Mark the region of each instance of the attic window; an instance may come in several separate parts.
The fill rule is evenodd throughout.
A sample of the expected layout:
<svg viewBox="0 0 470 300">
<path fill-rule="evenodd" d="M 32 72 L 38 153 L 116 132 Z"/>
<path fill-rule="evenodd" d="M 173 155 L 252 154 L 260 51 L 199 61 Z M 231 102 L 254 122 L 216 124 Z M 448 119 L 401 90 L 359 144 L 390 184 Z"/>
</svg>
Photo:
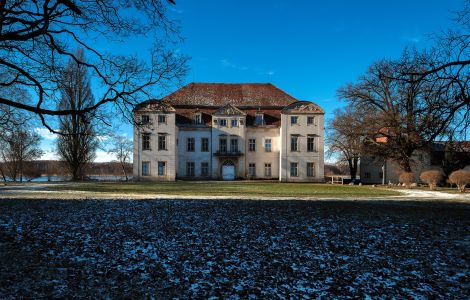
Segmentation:
<svg viewBox="0 0 470 300">
<path fill-rule="evenodd" d="M 202 124 L 202 114 L 200 113 L 195 113 L 194 115 L 193 113 L 192 119 L 192 123 L 195 124 Z"/>
<path fill-rule="evenodd" d="M 262 113 L 256 113 L 255 116 L 255 125 L 265 125 L 264 118 L 264 114 Z"/>
</svg>

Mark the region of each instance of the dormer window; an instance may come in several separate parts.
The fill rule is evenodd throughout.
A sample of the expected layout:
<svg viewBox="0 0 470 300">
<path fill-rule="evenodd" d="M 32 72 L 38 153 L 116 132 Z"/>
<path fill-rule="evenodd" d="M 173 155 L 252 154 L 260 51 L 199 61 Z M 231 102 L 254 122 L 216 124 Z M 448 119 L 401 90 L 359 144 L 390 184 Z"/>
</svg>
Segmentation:
<svg viewBox="0 0 470 300">
<path fill-rule="evenodd" d="M 142 125 L 146 125 L 146 124 L 150 123 L 150 119 L 149 115 L 142 115 L 141 120 Z"/>
<path fill-rule="evenodd" d="M 227 120 L 225 119 L 219 119 L 219 125 L 222 127 L 226 127 L 227 125 Z"/>
<path fill-rule="evenodd" d="M 260 125 L 265 125 L 264 118 L 264 114 L 262 113 L 256 113 L 255 116 L 255 125 L 259 126 Z"/>
<path fill-rule="evenodd" d="M 192 119 L 192 123 L 195 124 L 202 124 L 202 113 L 195 113 L 194 115 L 193 113 Z"/>
</svg>

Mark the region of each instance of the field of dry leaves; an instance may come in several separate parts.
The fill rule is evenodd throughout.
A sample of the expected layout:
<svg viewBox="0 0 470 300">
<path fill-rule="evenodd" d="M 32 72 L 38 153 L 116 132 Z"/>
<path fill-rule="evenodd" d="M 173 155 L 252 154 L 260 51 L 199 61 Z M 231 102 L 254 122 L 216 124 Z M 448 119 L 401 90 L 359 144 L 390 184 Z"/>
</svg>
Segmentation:
<svg viewBox="0 0 470 300">
<path fill-rule="evenodd" d="M 211 200 L 205 201 L 151 200 L 0 200 L 0 298 L 38 297 L 139 298 L 290 298 L 315 298 L 319 296 L 399 297 L 468 298 L 470 287 L 470 207 L 459 204 L 349 202 L 341 201 L 259 201 Z"/>
</svg>

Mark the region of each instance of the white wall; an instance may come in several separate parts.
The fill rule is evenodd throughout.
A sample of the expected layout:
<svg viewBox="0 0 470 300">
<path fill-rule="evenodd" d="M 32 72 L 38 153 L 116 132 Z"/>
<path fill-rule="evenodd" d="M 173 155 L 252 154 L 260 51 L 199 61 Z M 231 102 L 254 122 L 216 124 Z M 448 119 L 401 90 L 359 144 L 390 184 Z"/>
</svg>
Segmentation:
<svg viewBox="0 0 470 300">
<path fill-rule="evenodd" d="M 190 128 L 180 127 L 178 133 L 178 145 L 177 150 L 178 156 L 177 177 L 186 177 L 186 162 L 195 162 L 195 177 L 201 177 L 201 162 L 205 162 L 209 163 L 209 177 L 212 177 L 210 172 L 211 168 L 210 163 L 211 165 L 211 132 L 210 128 Z M 195 147 L 194 152 L 187 152 L 187 138 L 191 138 L 195 138 Z M 208 138 L 209 142 L 209 152 L 201 152 L 202 138 Z"/>
<path fill-rule="evenodd" d="M 245 155 L 246 159 L 244 177 L 248 178 L 248 167 L 250 163 L 256 163 L 256 178 L 271 179 L 279 179 L 279 159 L 281 142 L 280 137 L 280 128 L 276 127 L 275 128 L 253 127 L 247 127 L 246 134 L 246 151 Z M 249 150 L 249 139 L 256 139 L 256 152 L 250 152 Z M 272 177 L 265 177 L 265 163 L 271 163 L 271 167 Z M 271 152 L 265 152 L 265 140 L 270 138 L 272 142 Z"/>
</svg>

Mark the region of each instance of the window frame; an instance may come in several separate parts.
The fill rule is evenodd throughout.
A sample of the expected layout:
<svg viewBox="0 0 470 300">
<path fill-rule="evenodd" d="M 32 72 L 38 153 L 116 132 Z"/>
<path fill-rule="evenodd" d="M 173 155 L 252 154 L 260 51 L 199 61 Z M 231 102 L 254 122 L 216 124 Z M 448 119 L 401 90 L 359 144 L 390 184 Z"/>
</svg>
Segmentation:
<svg viewBox="0 0 470 300">
<path fill-rule="evenodd" d="M 144 125 L 150 124 L 150 116 L 151 115 L 145 114 L 141 116 L 141 124 Z M 147 120 L 144 120 L 145 119 Z"/>
<path fill-rule="evenodd" d="M 187 161 L 186 164 L 186 176 L 189 177 L 195 177 L 195 162 L 191 161 Z"/>
<path fill-rule="evenodd" d="M 238 138 L 230 138 L 230 152 L 232 153 L 239 152 L 238 142 Z"/>
<path fill-rule="evenodd" d="M 167 124 L 167 116 L 164 114 L 159 114 L 157 118 L 158 118 L 158 124 Z M 160 119 L 163 118 L 163 121 Z"/>
<path fill-rule="evenodd" d="M 205 137 L 202 137 L 201 140 L 201 152 L 209 152 L 209 138 Z"/>
<path fill-rule="evenodd" d="M 298 162 L 290 162 L 290 177 L 299 177 L 298 166 Z M 295 175 L 294 172 L 291 171 L 295 170 Z M 292 167 L 295 165 L 295 168 Z"/>
<path fill-rule="evenodd" d="M 167 149 L 167 147 L 166 134 L 158 134 L 158 151 L 166 151 Z M 163 143 L 163 148 L 162 146 Z"/>
<path fill-rule="evenodd" d="M 308 135 L 307 138 L 307 152 L 316 152 L 316 140 L 314 135 Z M 310 141 L 311 140 L 313 141 Z"/>
<path fill-rule="evenodd" d="M 207 162 L 201 162 L 201 176 L 205 177 L 209 176 L 209 163 Z M 206 170 L 205 172 L 203 171 Z"/>
<path fill-rule="evenodd" d="M 220 118 L 222 119 L 219 119 L 218 123 L 220 127 L 227 127 L 227 119 Z"/>
<path fill-rule="evenodd" d="M 306 167 L 307 170 L 306 174 L 307 172 L 307 177 L 315 177 L 315 166 L 314 162 L 307 162 Z"/>
<path fill-rule="evenodd" d="M 272 177 L 272 163 L 265 163 L 264 166 L 264 173 L 265 177 L 270 178 Z"/>
<path fill-rule="evenodd" d="M 256 152 L 256 139 L 254 138 L 250 138 L 248 141 L 249 145 L 248 146 L 249 152 Z"/>
<path fill-rule="evenodd" d="M 300 152 L 300 147 L 299 143 L 300 137 L 299 135 L 291 135 L 290 144 L 291 144 L 290 151 L 293 152 Z M 293 144 L 293 140 L 295 137 L 296 142 L 294 143 Z M 296 145 L 295 146 L 295 147 L 292 146 Z"/>
<path fill-rule="evenodd" d="M 151 134 L 149 133 L 142 133 L 142 150 L 145 151 L 150 151 L 151 149 Z"/>
<path fill-rule="evenodd" d="M 315 116 L 307 116 L 307 125 L 315 125 Z M 311 123 L 310 121 L 311 119 Z"/>
<path fill-rule="evenodd" d="M 299 116 L 290 116 L 290 124 L 293 125 L 298 125 L 299 123 Z M 295 120 L 295 122 L 292 121 Z"/>
<path fill-rule="evenodd" d="M 193 137 L 187 137 L 186 140 L 186 152 L 195 152 L 195 138 Z"/>
<path fill-rule="evenodd" d="M 166 174 L 166 165 L 167 165 L 166 161 L 158 161 L 157 166 L 157 175 L 160 176 L 165 176 Z M 161 167 L 163 167 L 163 172 L 161 172 Z"/>
<path fill-rule="evenodd" d="M 151 176 L 151 162 L 149 161 L 142 161 L 141 164 L 141 176 Z M 148 166 L 147 167 L 147 172 L 144 172 L 144 165 Z"/>
<path fill-rule="evenodd" d="M 256 163 L 249 163 L 248 166 L 248 176 L 253 178 L 256 177 Z"/>
<path fill-rule="evenodd" d="M 219 138 L 219 152 L 224 153 L 226 153 L 228 148 L 227 145 L 227 138 L 226 136 L 222 136 L 220 137 Z M 224 149 L 222 149 L 222 146 L 224 146 Z M 224 141 L 224 143 L 221 142 Z"/>
<path fill-rule="evenodd" d="M 239 127 L 238 124 L 238 119 L 231 119 L 231 127 Z"/>
<path fill-rule="evenodd" d="M 266 140 L 265 138 L 264 148 L 265 152 L 272 152 L 272 140 L 271 138 L 267 138 Z M 270 145 L 269 146 L 269 147 L 266 146 Z M 269 144 L 268 142 L 269 140 Z"/>
</svg>

